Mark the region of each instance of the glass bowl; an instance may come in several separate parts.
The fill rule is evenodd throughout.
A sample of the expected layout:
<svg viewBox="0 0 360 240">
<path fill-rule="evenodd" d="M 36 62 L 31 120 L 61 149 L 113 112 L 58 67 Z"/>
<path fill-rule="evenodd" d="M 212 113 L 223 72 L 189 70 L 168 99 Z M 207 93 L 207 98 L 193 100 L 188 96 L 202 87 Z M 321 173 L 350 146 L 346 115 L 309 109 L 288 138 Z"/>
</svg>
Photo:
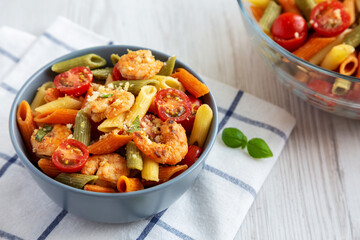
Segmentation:
<svg viewBox="0 0 360 240">
<path fill-rule="evenodd" d="M 341 96 L 333 94 L 322 94 L 308 87 L 307 84 L 315 80 L 321 80 L 333 84 L 335 80 L 339 78 L 350 81 L 352 85 L 360 82 L 358 78 L 341 74 L 325 69 L 299 58 L 276 43 L 268 36 L 264 33 L 252 15 L 249 2 L 241 0 L 237 0 L 239 5 L 243 22 L 250 40 L 255 47 L 256 51 L 260 54 L 271 69 L 274 69 L 278 80 L 299 97 L 307 102 L 320 109 L 340 116 L 355 119 L 360 119 L 360 97 L 355 96 L 351 98 L 349 94 L 355 93 L 351 90 L 346 94 Z"/>
</svg>

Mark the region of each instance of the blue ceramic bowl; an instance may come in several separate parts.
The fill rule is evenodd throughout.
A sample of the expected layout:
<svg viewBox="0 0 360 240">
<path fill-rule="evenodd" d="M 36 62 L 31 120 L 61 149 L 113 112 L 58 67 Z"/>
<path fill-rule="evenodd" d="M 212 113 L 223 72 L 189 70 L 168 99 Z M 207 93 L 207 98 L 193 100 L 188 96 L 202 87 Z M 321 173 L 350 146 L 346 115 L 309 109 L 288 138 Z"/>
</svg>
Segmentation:
<svg viewBox="0 0 360 240">
<path fill-rule="evenodd" d="M 123 223 L 135 221 L 148 217 L 162 211 L 167 208 L 179 198 L 186 190 L 190 188 L 202 169 L 205 163 L 205 159 L 209 153 L 215 141 L 217 130 L 218 114 L 216 104 L 213 95 L 210 93 L 203 97 L 203 101 L 209 105 L 214 113 L 214 117 L 207 140 L 204 146 L 204 150 L 200 158 L 190 168 L 180 175 L 173 179 L 160 185 L 140 191 L 125 193 L 100 193 L 81 190 L 68 186 L 54 180 L 43 173 L 30 161 L 16 122 L 16 111 L 19 104 L 23 99 L 31 102 L 38 87 L 47 81 L 52 81 L 56 75 L 51 71 L 51 66 L 55 63 L 90 53 L 95 53 L 105 58 L 111 64 L 110 55 L 117 52 L 120 55 L 127 53 L 127 49 L 133 50 L 144 49 L 139 47 L 129 46 L 103 46 L 90 48 L 73 52 L 57 59 L 49 63 L 39 70 L 29 79 L 26 82 L 17 95 L 12 106 L 9 120 L 10 132 L 12 143 L 19 157 L 31 174 L 33 178 L 46 194 L 57 204 L 69 212 L 89 220 L 101 222 L 114 223 Z M 150 49 L 157 60 L 166 61 L 169 56 L 154 50 Z M 187 69 L 199 79 L 202 79 L 198 75 L 187 66 L 179 61 L 176 61 L 176 68 L 181 67 Z"/>
</svg>

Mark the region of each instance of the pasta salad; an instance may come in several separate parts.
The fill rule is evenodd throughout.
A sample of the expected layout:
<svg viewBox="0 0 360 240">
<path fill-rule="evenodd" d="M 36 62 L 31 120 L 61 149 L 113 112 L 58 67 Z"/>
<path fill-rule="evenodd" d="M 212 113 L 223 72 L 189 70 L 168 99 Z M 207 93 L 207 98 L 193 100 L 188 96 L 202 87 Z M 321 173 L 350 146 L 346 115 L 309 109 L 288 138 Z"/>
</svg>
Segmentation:
<svg viewBox="0 0 360 240">
<path fill-rule="evenodd" d="M 88 191 L 112 193 L 137 191 L 163 183 L 179 175 L 192 165 L 200 157 L 213 117 L 213 113 L 210 107 L 201 101 L 203 96 L 209 93 L 209 88 L 184 68 L 175 68 L 176 56 L 171 57 L 165 62 L 155 59 L 150 50 L 129 51 L 123 55 L 111 54 L 112 67 L 108 67 L 105 59 L 95 54 L 89 54 L 54 64 L 51 69 L 57 74 L 53 81 L 44 83 L 38 90 L 32 102 L 21 101 L 17 111 L 17 122 L 25 144 L 32 160 L 46 175 L 70 186 Z"/>
<path fill-rule="evenodd" d="M 341 1 L 333 0 L 280 0 L 276 1 L 272 0 L 248 0 L 251 4 L 250 8 L 254 17 L 258 22 L 263 31 L 282 47 L 291 52 L 298 57 L 313 64 L 328 70 L 334 71 L 347 76 L 352 76 L 360 78 L 359 56 L 360 34 L 359 16 L 360 12 L 360 0 L 345 0 Z M 337 78 L 332 82 L 321 79 L 310 81 L 306 79 L 298 79 L 302 82 L 305 82 L 310 89 L 325 95 L 335 98 L 339 97 L 353 101 L 360 102 L 360 83 L 352 82 L 341 78 Z"/>
</svg>

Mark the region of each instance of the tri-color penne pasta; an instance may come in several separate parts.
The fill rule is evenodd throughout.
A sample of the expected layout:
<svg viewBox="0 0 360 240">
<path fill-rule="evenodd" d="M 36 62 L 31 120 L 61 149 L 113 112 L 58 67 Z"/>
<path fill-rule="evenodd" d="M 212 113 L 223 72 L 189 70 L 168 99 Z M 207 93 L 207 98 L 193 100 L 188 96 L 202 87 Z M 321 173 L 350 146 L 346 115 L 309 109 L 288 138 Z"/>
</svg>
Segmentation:
<svg viewBox="0 0 360 240">
<path fill-rule="evenodd" d="M 317 0 L 278 0 L 262 1 L 248 0 L 253 17 L 258 21 L 259 27 L 277 43 L 282 47 L 291 52 L 297 57 L 326 69 L 337 72 L 346 76 L 353 76 L 359 78 L 358 61 L 356 58 L 360 49 L 360 32 L 359 17 L 360 1 L 356 0 L 335 0 L 331 1 Z M 328 91 L 327 84 L 318 84 L 325 81 L 317 81 L 317 79 L 307 80 L 306 73 L 301 74 L 294 72 L 295 78 L 308 86 L 311 85 L 311 89 L 321 94 L 347 99 L 360 102 L 360 91 L 354 90 L 350 91 L 352 82 L 345 83 L 344 78 L 340 81 L 334 77 L 326 81 L 328 83 L 332 85 L 332 91 Z M 344 93 L 344 86 L 347 90 Z M 312 84 L 314 80 L 317 84 Z"/>
<path fill-rule="evenodd" d="M 201 151 L 193 156 L 189 150 L 189 143 L 202 149 L 212 122 L 212 111 L 208 105 L 203 103 L 201 97 L 209 93 L 208 87 L 184 68 L 175 69 L 176 57 L 171 57 L 164 63 L 154 58 L 150 50 L 137 50 L 123 55 L 111 54 L 112 66 L 104 66 L 104 58 L 94 54 L 90 54 L 56 64 L 51 68 L 58 73 L 53 82 L 48 82 L 39 87 L 31 106 L 25 100 L 20 104 L 17 114 L 17 120 L 19 128 L 29 152 L 33 155 L 38 167 L 43 173 L 56 180 L 65 184 L 88 191 L 106 193 L 119 193 L 137 191 L 166 182 L 185 171 L 197 160 Z M 138 59 L 144 59 L 144 63 L 140 63 Z M 92 81 L 96 77 L 96 83 Z"/>
</svg>

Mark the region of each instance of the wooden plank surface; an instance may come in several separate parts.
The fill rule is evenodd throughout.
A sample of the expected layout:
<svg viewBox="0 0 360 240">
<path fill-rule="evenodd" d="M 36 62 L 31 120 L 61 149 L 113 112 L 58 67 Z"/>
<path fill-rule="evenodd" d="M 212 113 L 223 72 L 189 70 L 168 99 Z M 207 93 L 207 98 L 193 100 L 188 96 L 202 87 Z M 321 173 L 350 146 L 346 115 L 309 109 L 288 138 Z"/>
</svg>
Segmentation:
<svg viewBox="0 0 360 240">
<path fill-rule="evenodd" d="M 199 73 L 241 89 L 282 107 L 295 116 L 297 124 L 282 154 L 255 201 L 239 231 L 235 239 L 360 239 L 360 122 L 339 117 L 315 109 L 292 94 L 276 80 L 276 76 L 256 53 L 248 38 L 240 16 L 240 11 L 235 0 L 178 0 L 134 0 L 130 1 L 116 0 L 91 0 L 85 1 L 55 0 L 51 1 L 41 0 L 13 0 L 0 2 L 0 26 L 6 25 L 38 35 L 59 16 L 63 16 L 95 32 L 124 44 L 148 47 L 176 55 Z"/>
</svg>

